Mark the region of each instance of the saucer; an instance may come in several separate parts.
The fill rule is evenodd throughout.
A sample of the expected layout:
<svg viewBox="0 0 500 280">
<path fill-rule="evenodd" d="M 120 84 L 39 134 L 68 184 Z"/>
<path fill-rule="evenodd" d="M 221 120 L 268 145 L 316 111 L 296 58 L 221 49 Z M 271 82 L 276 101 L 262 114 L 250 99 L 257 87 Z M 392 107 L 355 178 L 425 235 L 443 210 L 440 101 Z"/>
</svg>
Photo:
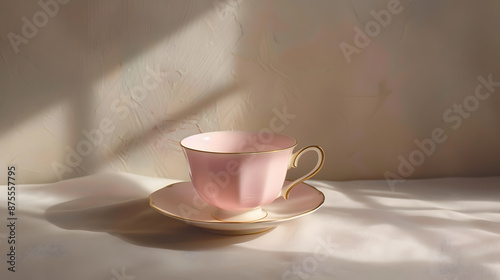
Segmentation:
<svg viewBox="0 0 500 280">
<path fill-rule="evenodd" d="M 230 235 L 238 235 L 259 233 L 273 228 L 284 222 L 289 221 L 310 214 L 316 210 L 324 203 L 325 197 L 323 193 L 312 186 L 305 183 L 300 183 L 293 188 L 287 200 L 282 197 L 278 198 L 270 204 L 261 208 L 268 214 L 263 218 L 255 221 L 241 222 L 231 222 L 214 219 L 213 214 L 218 208 L 206 204 L 197 194 L 191 182 L 179 182 L 167 186 L 152 193 L 149 198 L 150 206 L 164 215 L 183 221 L 190 225 L 198 227 L 211 232 Z"/>
</svg>

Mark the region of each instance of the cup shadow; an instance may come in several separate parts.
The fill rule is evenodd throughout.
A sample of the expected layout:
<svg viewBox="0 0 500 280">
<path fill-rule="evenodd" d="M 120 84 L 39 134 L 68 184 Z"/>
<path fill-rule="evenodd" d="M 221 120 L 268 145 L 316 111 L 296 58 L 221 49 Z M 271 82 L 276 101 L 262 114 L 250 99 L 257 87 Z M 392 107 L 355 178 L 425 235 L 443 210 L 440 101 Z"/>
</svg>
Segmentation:
<svg viewBox="0 0 500 280">
<path fill-rule="evenodd" d="M 86 191 L 84 196 L 48 207 L 44 214 L 46 220 L 61 228 L 69 230 L 80 230 L 96 232 L 104 232 L 116 237 L 128 243 L 140 246 L 178 250 L 200 250 L 227 246 L 252 240 L 267 233 L 267 232 L 249 235 L 229 236 L 211 233 L 189 225 L 183 222 L 163 215 L 157 212 L 149 206 L 149 194 L 142 189 L 140 197 L 120 196 L 108 194 L 104 195 L 97 190 L 93 195 Z M 93 187 L 84 184 L 73 184 L 73 192 L 78 192 L 78 189 L 88 189 Z M 128 186 L 122 185 L 122 189 L 133 188 L 134 184 L 122 180 L 121 184 L 128 184 Z M 92 188 L 96 190 L 103 188 Z"/>
</svg>

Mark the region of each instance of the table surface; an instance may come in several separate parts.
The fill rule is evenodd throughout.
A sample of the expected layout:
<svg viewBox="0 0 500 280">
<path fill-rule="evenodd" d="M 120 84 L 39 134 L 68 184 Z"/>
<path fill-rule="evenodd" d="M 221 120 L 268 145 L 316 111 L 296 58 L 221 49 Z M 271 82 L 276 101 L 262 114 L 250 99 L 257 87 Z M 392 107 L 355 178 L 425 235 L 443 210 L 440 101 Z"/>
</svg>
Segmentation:
<svg viewBox="0 0 500 280">
<path fill-rule="evenodd" d="M 253 235 L 229 236 L 213 234 L 160 214 L 149 206 L 148 197 L 152 192 L 177 181 L 122 173 L 105 173 L 48 184 L 16 186 L 15 238 L 16 272 L 8 271 L 9 264 L 2 261 L 0 279 L 101 279 L 105 280 L 178 279 L 500 279 L 500 177 L 478 178 L 452 178 L 417 180 L 407 180 L 391 189 L 384 180 L 339 182 L 310 180 L 309 183 L 325 194 L 326 200 L 322 207 L 312 214 L 284 223 L 269 231 Z M 10 233 L 8 226 L 2 226 L 0 232 L 0 249 L 4 259 L 8 259 Z M 0 208 L 2 223 L 9 224 L 7 206 L 7 186 L 3 185 Z"/>
</svg>

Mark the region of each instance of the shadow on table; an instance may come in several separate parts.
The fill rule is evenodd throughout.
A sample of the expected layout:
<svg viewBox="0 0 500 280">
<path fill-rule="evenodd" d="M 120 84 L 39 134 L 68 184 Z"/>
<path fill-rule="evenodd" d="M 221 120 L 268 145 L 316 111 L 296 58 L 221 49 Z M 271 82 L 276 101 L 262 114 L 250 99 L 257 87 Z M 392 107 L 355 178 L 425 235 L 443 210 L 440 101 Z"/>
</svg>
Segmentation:
<svg viewBox="0 0 500 280">
<path fill-rule="evenodd" d="M 183 222 L 165 216 L 157 212 L 149 206 L 149 193 L 136 184 L 121 177 L 112 179 L 115 175 L 108 174 L 100 178 L 94 177 L 90 179 L 81 178 L 62 182 L 55 185 L 45 187 L 41 191 L 47 196 L 53 191 L 60 193 L 63 189 L 66 197 L 70 196 L 70 200 L 49 207 L 45 213 L 45 218 L 53 224 L 61 228 L 71 230 L 81 230 L 97 232 L 106 232 L 131 244 L 148 247 L 172 249 L 177 250 L 199 250 L 225 246 L 243 242 L 257 238 L 266 233 L 238 236 L 227 236 L 214 234 L 188 225 Z M 114 187 L 105 184 L 113 182 Z M 115 189 L 114 194 L 108 189 Z"/>
<path fill-rule="evenodd" d="M 431 263 L 436 271 L 442 279 L 498 279 L 485 264 L 500 257 L 495 251 L 484 250 L 496 242 L 500 233 L 497 216 L 500 206 L 496 203 L 500 198 L 500 189 L 498 189 L 498 181 L 493 178 L 444 178 L 428 180 L 409 180 L 393 191 L 379 181 L 359 181 L 343 182 L 335 186 L 319 182 L 315 186 L 323 187 L 330 191 L 326 196 L 330 201 L 315 214 L 335 219 L 338 224 L 348 223 L 366 230 L 365 232 L 332 233 L 332 239 L 348 240 L 356 244 L 365 240 L 367 236 L 371 236 L 375 242 L 366 242 L 368 248 L 383 250 L 384 246 L 394 246 L 391 239 L 405 239 L 412 240 L 423 248 L 436 252 L 436 259 Z M 355 250 L 351 250 L 352 253 L 363 255 Z"/>
<path fill-rule="evenodd" d="M 444 280 L 474 279 L 487 280 L 491 280 L 498 279 L 498 273 L 477 259 L 454 254 L 455 252 L 445 249 L 438 250 L 432 259 L 424 260 L 414 260 L 410 261 L 405 259 L 385 261 L 382 255 L 364 255 L 362 251 L 358 252 L 350 252 L 339 248 L 337 254 L 346 253 L 347 257 L 329 256 L 324 259 L 318 259 L 315 254 L 294 252 L 290 255 L 291 260 L 281 275 L 281 279 L 328 279 L 343 280 L 392 279 L 419 280 L 424 279 L 435 280 L 439 279 Z"/>
</svg>

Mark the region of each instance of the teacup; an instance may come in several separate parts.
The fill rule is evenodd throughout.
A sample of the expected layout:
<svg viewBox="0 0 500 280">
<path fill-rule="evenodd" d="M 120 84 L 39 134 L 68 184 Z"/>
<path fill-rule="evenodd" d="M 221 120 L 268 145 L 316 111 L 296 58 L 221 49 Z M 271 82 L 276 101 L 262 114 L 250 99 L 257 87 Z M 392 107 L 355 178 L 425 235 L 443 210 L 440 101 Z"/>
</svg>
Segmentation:
<svg viewBox="0 0 500 280">
<path fill-rule="evenodd" d="M 257 220 L 264 218 L 267 214 L 262 208 L 281 196 L 286 200 L 293 187 L 315 175 L 321 168 L 324 162 L 324 150 L 318 146 L 308 146 L 294 153 L 294 149 L 297 145 L 297 141 L 293 138 L 285 135 L 269 133 L 238 131 L 218 131 L 198 134 L 184 138 L 180 143 L 188 161 L 190 174 L 194 188 L 200 197 L 208 204 L 217 208 L 212 215 L 215 219 L 233 222 L 237 222 Z M 301 156 L 308 151 L 316 151 L 318 158 L 316 164 L 312 170 L 303 176 L 289 183 L 285 183 L 286 175 L 289 168 L 296 167 Z"/>
</svg>

